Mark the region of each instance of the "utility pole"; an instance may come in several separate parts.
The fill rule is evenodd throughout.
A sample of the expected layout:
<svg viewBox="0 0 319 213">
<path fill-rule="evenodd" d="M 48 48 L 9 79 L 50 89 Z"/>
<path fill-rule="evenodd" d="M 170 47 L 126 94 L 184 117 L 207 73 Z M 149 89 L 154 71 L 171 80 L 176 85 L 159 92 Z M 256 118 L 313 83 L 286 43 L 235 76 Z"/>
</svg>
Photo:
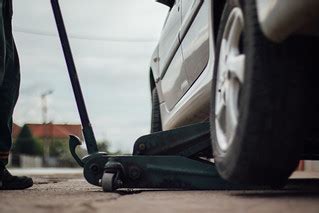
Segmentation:
<svg viewBox="0 0 319 213">
<path fill-rule="evenodd" d="M 47 165 L 49 157 L 50 157 L 50 145 L 48 133 L 49 133 L 48 126 L 48 109 L 47 96 L 51 95 L 53 92 L 53 90 L 48 90 L 41 94 L 42 110 L 42 120 L 44 127 L 44 137 L 43 141 L 44 155 L 44 161 L 45 165 Z"/>
</svg>

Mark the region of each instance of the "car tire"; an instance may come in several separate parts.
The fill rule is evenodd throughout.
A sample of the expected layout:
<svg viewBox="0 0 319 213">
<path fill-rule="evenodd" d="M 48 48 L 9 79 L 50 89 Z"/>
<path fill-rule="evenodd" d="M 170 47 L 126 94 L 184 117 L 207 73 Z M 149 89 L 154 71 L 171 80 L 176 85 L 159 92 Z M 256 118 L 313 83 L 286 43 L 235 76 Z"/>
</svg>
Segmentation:
<svg viewBox="0 0 319 213">
<path fill-rule="evenodd" d="M 156 88 L 155 87 L 152 91 L 152 104 L 151 121 L 151 133 L 153 133 L 157 132 L 162 131 L 162 125 L 161 118 L 160 107 L 158 93 Z"/>
<path fill-rule="evenodd" d="M 304 133 L 303 117 L 305 108 L 305 72 L 307 61 L 307 49 L 311 44 L 307 45 L 302 38 L 290 38 L 280 44 L 276 44 L 265 38 L 259 26 L 256 9 L 255 0 L 244 0 L 241 6 L 227 3 L 221 19 L 217 40 L 216 55 L 213 80 L 211 112 L 211 134 L 214 157 L 217 169 L 222 177 L 232 182 L 249 184 L 279 186 L 283 186 L 296 167 L 299 161 Z M 242 32 L 233 41 L 230 32 L 237 32 L 236 28 L 229 27 L 236 18 L 232 17 L 236 12 L 239 19 L 236 24 L 241 24 Z M 241 71 L 236 71 L 233 65 L 238 64 L 243 66 Z M 243 55 L 241 59 L 234 63 L 235 59 L 230 58 Z M 233 44 L 238 44 L 237 50 L 228 50 L 236 46 Z"/>
</svg>

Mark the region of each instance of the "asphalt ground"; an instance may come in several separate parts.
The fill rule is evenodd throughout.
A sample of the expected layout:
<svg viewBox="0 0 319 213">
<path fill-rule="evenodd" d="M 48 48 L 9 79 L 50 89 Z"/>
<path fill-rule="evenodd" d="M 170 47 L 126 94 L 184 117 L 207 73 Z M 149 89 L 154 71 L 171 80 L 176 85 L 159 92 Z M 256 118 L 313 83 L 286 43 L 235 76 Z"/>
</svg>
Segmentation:
<svg viewBox="0 0 319 213">
<path fill-rule="evenodd" d="M 55 212 L 59 213 L 64 212 L 125 212 L 134 213 L 159 212 L 163 213 L 168 212 L 181 212 L 185 213 L 192 212 L 207 212 L 216 213 L 241 212 L 245 213 L 256 212 L 274 213 L 278 212 L 283 213 L 287 212 L 292 213 L 299 212 L 306 213 L 310 212 L 319 213 L 319 173 L 311 173 L 299 172 L 295 173 L 285 188 L 281 190 L 259 190 L 217 191 L 157 191 L 147 190 L 123 191 L 119 193 L 103 193 L 99 187 L 92 186 L 86 183 L 79 170 L 39 170 L 36 172 L 29 171 L 35 182 L 34 186 L 30 189 L 23 191 L 0 191 L 0 212 L 4 213 L 8 212 L 13 213 L 18 212 L 29 213 Z M 28 170 L 14 170 L 13 172 L 17 174 L 28 174 Z"/>
</svg>

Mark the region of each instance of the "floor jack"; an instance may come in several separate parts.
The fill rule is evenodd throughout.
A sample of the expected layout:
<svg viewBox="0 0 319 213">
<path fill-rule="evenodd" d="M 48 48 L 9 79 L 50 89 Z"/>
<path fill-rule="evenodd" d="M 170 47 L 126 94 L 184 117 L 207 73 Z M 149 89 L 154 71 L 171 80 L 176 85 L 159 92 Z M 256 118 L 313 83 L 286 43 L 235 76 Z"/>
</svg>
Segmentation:
<svg viewBox="0 0 319 213">
<path fill-rule="evenodd" d="M 78 164 L 84 168 L 84 175 L 87 181 L 91 184 L 102 187 L 103 191 L 110 192 L 114 191 L 120 188 L 135 189 L 149 188 L 194 190 L 225 189 L 236 189 L 236 185 L 228 183 L 219 176 L 213 163 L 202 158 L 211 156 L 211 149 L 209 123 L 204 123 L 196 124 L 172 130 L 160 132 L 140 137 L 135 143 L 133 154 L 129 156 L 110 156 L 105 153 L 99 152 L 92 127 L 87 112 L 70 46 L 58 0 L 51 0 L 52 7 L 58 30 L 68 70 L 81 120 L 85 142 L 87 147 L 88 155 L 81 160 L 76 153 L 76 147 L 81 145 L 81 141 L 76 136 L 70 136 L 69 147 L 72 155 Z"/>
</svg>

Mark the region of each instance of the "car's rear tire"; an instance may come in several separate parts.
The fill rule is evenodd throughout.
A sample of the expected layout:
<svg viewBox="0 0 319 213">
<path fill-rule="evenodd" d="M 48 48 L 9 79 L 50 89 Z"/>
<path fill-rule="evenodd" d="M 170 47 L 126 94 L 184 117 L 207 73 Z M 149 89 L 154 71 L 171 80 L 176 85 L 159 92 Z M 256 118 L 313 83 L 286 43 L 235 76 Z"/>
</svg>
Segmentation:
<svg viewBox="0 0 319 213">
<path fill-rule="evenodd" d="M 152 104 L 151 121 L 151 133 L 153 133 L 157 132 L 162 131 L 162 124 L 161 120 L 160 105 L 159 100 L 158 93 L 156 88 L 155 87 L 152 91 Z"/>
<path fill-rule="evenodd" d="M 305 72 L 308 66 L 308 58 L 310 62 L 314 57 L 306 54 L 310 45 L 306 44 L 305 39 L 299 38 L 291 38 L 281 44 L 275 44 L 266 39 L 260 29 L 257 17 L 255 0 L 244 0 L 242 6 L 226 4 L 221 22 L 217 40 L 216 56 L 213 80 L 211 115 L 211 133 L 214 157 L 217 168 L 221 176 L 230 181 L 243 183 L 278 186 L 284 184 L 298 164 L 302 145 L 302 139 L 304 135 L 303 113 L 305 100 Z M 237 17 L 236 23 L 243 25 L 239 36 L 231 37 L 229 32 L 234 28 L 229 27 Z M 237 68 L 232 67 L 234 61 L 244 66 L 242 71 L 228 71 Z M 225 55 L 225 53 L 235 45 L 239 45 Z M 227 38 L 230 42 L 225 45 Z"/>
</svg>

